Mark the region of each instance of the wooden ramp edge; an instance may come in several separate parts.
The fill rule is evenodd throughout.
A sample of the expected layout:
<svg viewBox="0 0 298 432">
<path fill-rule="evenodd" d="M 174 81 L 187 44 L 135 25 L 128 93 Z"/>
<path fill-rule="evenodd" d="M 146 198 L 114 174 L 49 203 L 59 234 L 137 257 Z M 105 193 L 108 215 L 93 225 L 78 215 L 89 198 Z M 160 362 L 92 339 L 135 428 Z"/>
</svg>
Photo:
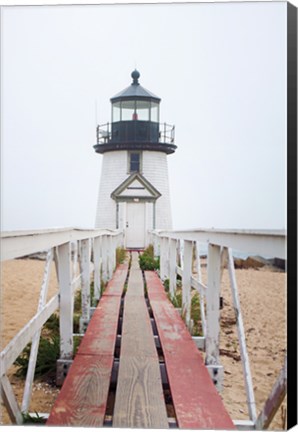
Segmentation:
<svg viewBox="0 0 298 432">
<path fill-rule="evenodd" d="M 128 264 L 118 266 L 103 295 L 90 321 L 76 356 L 69 370 L 61 390 L 56 400 L 46 424 L 60 426 L 76 426 L 99 427 L 103 426 L 114 359 L 114 355 L 121 298 L 128 270 Z"/>
<path fill-rule="evenodd" d="M 121 350 L 116 397 L 113 416 L 113 427 L 138 428 L 168 428 L 168 422 L 162 386 L 158 357 L 149 315 L 144 296 L 144 286 L 142 273 L 139 267 L 137 252 L 132 252 L 132 263 L 128 283 L 128 287 L 124 302 Z"/>
<path fill-rule="evenodd" d="M 235 427 L 220 397 L 204 364 L 203 359 L 178 312 L 168 299 L 161 281 L 156 273 L 152 271 L 145 271 L 145 277 L 147 286 L 148 296 L 156 324 L 165 360 L 167 373 L 174 406 L 178 427 L 186 429 L 218 429 L 233 430 Z"/>
</svg>

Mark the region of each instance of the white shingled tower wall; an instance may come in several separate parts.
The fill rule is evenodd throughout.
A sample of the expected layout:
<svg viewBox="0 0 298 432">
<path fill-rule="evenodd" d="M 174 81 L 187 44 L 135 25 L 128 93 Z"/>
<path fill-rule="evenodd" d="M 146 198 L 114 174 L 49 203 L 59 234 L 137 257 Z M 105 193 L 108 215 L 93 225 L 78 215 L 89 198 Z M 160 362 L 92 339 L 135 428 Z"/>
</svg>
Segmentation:
<svg viewBox="0 0 298 432">
<path fill-rule="evenodd" d="M 95 228 L 117 229 L 125 229 L 125 246 L 132 248 L 142 248 L 148 246 L 148 230 L 157 229 L 172 229 L 172 223 L 169 186 L 167 156 L 175 151 L 176 147 L 173 143 L 173 139 L 167 143 L 160 139 L 161 135 L 158 128 L 158 135 L 149 142 L 144 143 L 137 138 L 130 141 L 125 140 L 121 141 L 113 130 L 113 119 L 112 122 L 112 131 L 104 135 L 105 139 L 98 138 L 98 143 L 94 147 L 97 152 L 102 154 L 101 175 L 96 212 Z M 149 92 L 138 84 L 139 73 L 135 70 L 132 74 L 134 81 L 131 86 L 118 95 L 111 99 L 112 103 L 125 107 L 134 103 L 135 109 L 133 120 L 144 115 L 141 110 L 136 110 L 139 102 L 144 111 L 148 103 L 149 121 L 126 121 L 127 112 L 120 115 L 126 119 L 114 123 L 118 127 L 122 128 L 128 126 L 141 127 L 155 127 L 159 123 L 151 121 L 151 109 L 159 104 L 160 99 Z M 131 154 L 136 152 L 139 156 L 139 164 L 136 172 L 132 171 L 130 163 Z M 128 99 L 128 105 L 124 104 Z"/>
<path fill-rule="evenodd" d="M 126 169 L 127 165 L 128 151 L 112 151 L 104 154 L 102 161 L 101 177 L 96 212 L 96 220 L 95 227 L 100 228 L 116 229 L 116 203 L 111 197 L 111 192 L 124 181 L 129 176 Z M 162 196 L 156 200 L 156 218 L 155 229 L 172 229 L 172 221 L 169 189 L 167 155 L 165 153 L 150 151 L 145 151 L 142 153 L 143 159 L 143 176 L 159 190 Z M 151 225 L 148 229 L 154 229 Z M 118 228 L 125 228 L 124 225 Z"/>
</svg>

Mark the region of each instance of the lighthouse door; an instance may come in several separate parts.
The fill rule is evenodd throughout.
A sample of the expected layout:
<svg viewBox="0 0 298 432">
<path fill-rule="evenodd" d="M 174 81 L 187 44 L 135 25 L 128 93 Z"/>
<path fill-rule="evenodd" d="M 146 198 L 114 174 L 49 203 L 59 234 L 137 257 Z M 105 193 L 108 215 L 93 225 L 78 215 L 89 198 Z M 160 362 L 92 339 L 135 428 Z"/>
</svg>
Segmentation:
<svg viewBox="0 0 298 432">
<path fill-rule="evenodd" d="M 126 222 L 126 247 L 134 249 L 141 249 L 145 247 L 145 203 L 127 203 Z"/>
</svg>

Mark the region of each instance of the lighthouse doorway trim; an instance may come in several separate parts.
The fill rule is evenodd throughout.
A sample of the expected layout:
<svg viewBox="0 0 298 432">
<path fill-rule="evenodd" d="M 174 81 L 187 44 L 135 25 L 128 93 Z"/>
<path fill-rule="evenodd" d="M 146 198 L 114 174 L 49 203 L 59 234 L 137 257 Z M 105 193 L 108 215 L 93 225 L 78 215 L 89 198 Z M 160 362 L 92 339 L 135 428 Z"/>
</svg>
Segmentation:
<svg viewBox="0 0 298 432">
<path fill-rule="evenodd" d="M 146 227 L 146 223 L 145 202 L 131 202 L 127 204 L 126 217 L 126 248 L 131 249 L 142 249 L 145 247 L 146 237 L 146 233 L 145 231 Z"/>
<path fill-rule="evenodd" d="M 155 211 L 155 202 L 161 195 L 159 191 L 140 173 L 135 173 L 131 175 L 112 192 L 111 196 L 116 202 L 116 222 L 117 228 L 123 228 L 125 232 L 125 244 L 126 248 L 135 249 L 142 249 L 146 247 L 147 241 L 147 231 L 155 228 L 155 222 L 156 218 Z"/>
</svg>

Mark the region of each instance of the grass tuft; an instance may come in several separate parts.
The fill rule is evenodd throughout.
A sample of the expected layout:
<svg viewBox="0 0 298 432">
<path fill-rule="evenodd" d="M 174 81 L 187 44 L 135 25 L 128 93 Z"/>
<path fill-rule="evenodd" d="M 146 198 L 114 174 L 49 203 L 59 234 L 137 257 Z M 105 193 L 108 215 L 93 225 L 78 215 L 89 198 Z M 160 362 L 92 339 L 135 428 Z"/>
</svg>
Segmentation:
<svg viewBox="0 0 298 432">
<path fill-rule="evenodd" d="M 56 370 L 56 361 L 58 360 L 60 353 L 60 338 L 57 334 L 53 334 L 48 338 L 41 337 L 38 351 L 36 365 L 34 378 L 42 377 Z M 17 358 L 14 364 L 17 366 L 16 375 L 20 377 L 26 377 L 29 361 L 31 348 L 31 344 L 28 344 L 23 351 Z"/>
<path fill-rule="evenodd" d="M 160 268 L 160 266 L 159 257 L 155 258 L 154 255 L 154 250 L 153 245 L 149 245 L 143 252 L 139 257 L 139 262 L 141 270 L 156 270 Z"/>
<path fill-rule="evenodd" d="M 118 247 L 116 250 L 116 263 L 117 265 L 121 264 L 125 261 L 126 255 L 126 250 L 122 247 Z"/>
</svg>

